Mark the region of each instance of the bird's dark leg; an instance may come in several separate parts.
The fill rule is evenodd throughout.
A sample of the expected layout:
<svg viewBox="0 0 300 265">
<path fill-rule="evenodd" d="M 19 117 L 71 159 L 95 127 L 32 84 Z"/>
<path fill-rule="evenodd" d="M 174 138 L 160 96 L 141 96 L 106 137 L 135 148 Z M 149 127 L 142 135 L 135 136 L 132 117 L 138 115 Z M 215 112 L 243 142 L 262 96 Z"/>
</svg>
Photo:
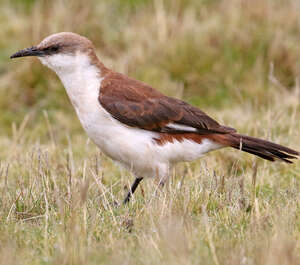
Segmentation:
<svg viewBox="0 0 300 265">
<path fill-rule="evenodd" d="M 142 180 L 144 178 L 136 178 L 129 191 L 126 197 L 123 202 L 123 204 L 125 204 L 129 202 L 132 195 L 135 191 L 139 184 Z"/>
</svg>

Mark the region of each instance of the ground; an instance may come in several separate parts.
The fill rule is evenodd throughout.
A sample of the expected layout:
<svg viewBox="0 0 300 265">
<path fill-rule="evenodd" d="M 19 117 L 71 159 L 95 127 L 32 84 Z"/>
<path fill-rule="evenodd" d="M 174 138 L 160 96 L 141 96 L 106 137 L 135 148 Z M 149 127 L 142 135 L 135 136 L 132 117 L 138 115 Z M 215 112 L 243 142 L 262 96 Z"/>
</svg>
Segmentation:
<svg viewBox="0 0 300 265">
<path fill-rule="evenodd" d="M 254 0 L 250 1 L 234 0 L 172 0 L 75 1 L 1 0 L 0 5 L 0 195 L 0 264 L 229 264 L 300 264 L 300 164 L 272 163 L 235 150 L 227 149 L 214 152 L 196 162 L 179 164 L 172 174 L 170 181 L 163 190 L 157 189 L 156 183 L 150 179 L 142 183 L 129 205 L 116 207 L 114 201 L 121 202 L 134 178 L 130 173 L 118 167 L 89 141 L 80 125 L 63 88 L 56 75 L 44 67 L 34 58 L 26 58 L 10 61 L 9 56 L 17 50 L 34 45 L 51 33 L 62 31 L 73 31 L 86 36 L 94 42 L 99 58 L 109 67 L 150 84 L 166 94 L 183 99 L 199 107 L 221 123 L 235 128 L 242 133 L 271 140 L 298 150 L 300 145 L 300 89 L 299 85 L 300 67 L 300 3 L 296 0 Z"/>
</svg>

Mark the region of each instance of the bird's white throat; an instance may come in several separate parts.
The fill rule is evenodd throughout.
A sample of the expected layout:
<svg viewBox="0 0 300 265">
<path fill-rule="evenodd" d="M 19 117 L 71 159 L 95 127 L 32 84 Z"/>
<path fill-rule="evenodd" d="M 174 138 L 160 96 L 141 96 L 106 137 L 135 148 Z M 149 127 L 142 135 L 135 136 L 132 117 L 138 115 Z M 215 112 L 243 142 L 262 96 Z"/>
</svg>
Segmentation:
<svg viewBox="0 0 300 265">
<path fill-rule="evenodd" d="M 91 95 L 96 96 L 94 100 L 98 98 L 97 94 L 99 94 L 100 86 L 102 79 L 100 69 L 93 64 L 92 65 L 88 55 L 81 53 L 76 53 L 76 55 L 60 54 L 50 55 L 52 56 L 39 57 L 40 61 L 45 65 L 54 71 L 58 75 L 62 82 L 72 103 L 76 110 L 77 114 L 79 110 L 83 111 L 83 106 L 88 104 L 90 99 L 91 99 Z"/>
</svg>

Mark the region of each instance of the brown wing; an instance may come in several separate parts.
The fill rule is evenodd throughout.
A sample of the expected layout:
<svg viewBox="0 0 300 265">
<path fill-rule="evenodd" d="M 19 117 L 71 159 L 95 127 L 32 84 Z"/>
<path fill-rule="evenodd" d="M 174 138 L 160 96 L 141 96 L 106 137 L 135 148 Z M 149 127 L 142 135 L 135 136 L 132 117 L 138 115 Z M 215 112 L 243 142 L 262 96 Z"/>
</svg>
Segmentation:
<svg viewBox="0 0 300 265">
<path fill-rule="evenodd" d="M 151 87 L 139 81 L 130 78 L 121 74 L 112 72 L 105 77 L 102 82 L 99 97 L 99 102 L 113 117 L 126 125 L 154 131 L 174 133 L 183 132 L 189 132 L 194 128 L 197 133 L 201 134 L 234 132 L 236 130 L 221 125 L 199 109 L 190 105 L 183 101 L 165 96 Z M 174 124 L 179 126 L 170 126 L 170 124 Z"/>
</svg>

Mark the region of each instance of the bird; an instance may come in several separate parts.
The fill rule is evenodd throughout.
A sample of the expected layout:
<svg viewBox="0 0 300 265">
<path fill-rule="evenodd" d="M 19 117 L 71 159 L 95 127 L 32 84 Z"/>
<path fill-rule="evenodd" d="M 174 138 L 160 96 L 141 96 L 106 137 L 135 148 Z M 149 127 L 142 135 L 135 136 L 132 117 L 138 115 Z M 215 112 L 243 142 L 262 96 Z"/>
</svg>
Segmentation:
<svg viewBox="0 0 300 265">
<path fill-rule="evenodd" d="M 172 167 L 179 162 L 195 160 L 214 150 L 229 147 L 249 153 L 270 161 L 278 160 L 290 163 L 299 156 L 299 152 L 284 146 L 261 139 L 240 134 L 233 128 L 220 124 L 198 108 L 189 104 L 185 101 L 167 96 L 147 84 L 112 70 L 104 65 L 97 57 L 93 43 L 85 37 L 71 32 L 59 32 L 51 35 L 42 40 L 38 45 L 23 49 L 13 54 L 10 58 L 15 58 L 29 56 L 35 56 L 46 66 L 53 70 L 61 80 L 80 121 L 89 138 L 98 146 L 103 153 L 132 172 L 136 177 L 123 202 L 127 204 L 141 181 L 145 178 L 155 178 L 162 187 L 169 177 Z"/>
</svg>

